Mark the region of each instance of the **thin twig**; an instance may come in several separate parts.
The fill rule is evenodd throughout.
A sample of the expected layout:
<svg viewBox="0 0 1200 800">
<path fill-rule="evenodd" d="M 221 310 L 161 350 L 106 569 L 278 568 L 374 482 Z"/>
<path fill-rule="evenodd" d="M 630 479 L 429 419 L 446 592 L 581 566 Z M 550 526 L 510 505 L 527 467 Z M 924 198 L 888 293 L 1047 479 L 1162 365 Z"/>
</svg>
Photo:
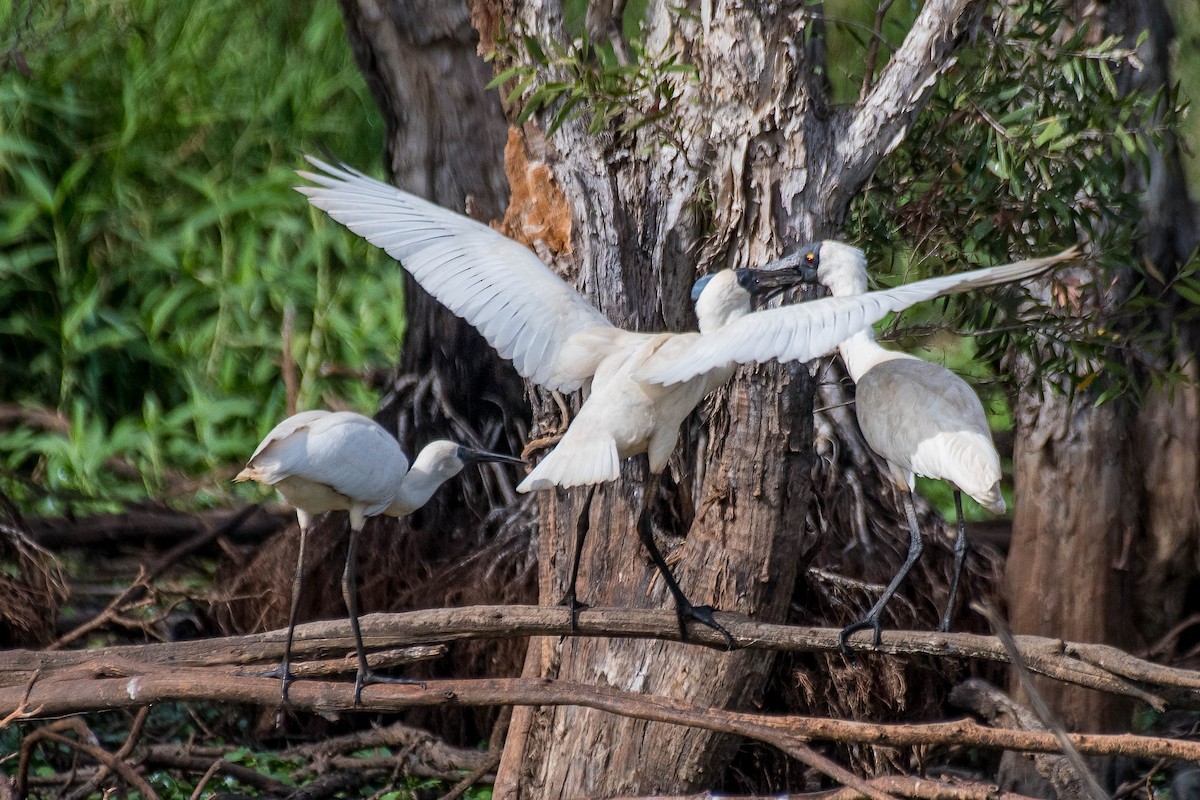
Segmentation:
<svg viewBox="0 0 1200 800">
<path fill-rule="evenodd" d="M 115 752 L 115 758 L 123 762 L 131 755 L 139 740 L 150 711 L 149 706 L 144 706 L 137 711 L 129 732 L 121 747 Z M 67 796 L 67 800 L 77 800 L 88 796 L 107 778 L 111 771 L 108 763 L 102 763 L 95 774 L 76 790 Z"/>
<path fill-rule="evenodd" d="M 486 761 L 465 777 L 440 798 L 440 800 L 457 800 L 469 789 L 483 778 L 486 774 L 495 770 L 499 765 L 501 758 L 501 752 L 497 751 L 489 754 Z"/>
<path fill-rule="evenodd" d="M 1102 789 L 1068 736 L 1064 726 L 1050 710 L 1045 700 L 1035 686 L 1031 675 L 1024 662 L 1008 627 L 993 607 L 987 603 L 974 602 L 970 604 L 972 609 L 984 616 L 1010 656 L 1010 662 L 1027 697 L 1041 723 L 1051 731 L 1060 744 L 1067 761 L 1077 774 L 1084 788 L 1093 800 L 1109 800 L 1107 793 Z"/>
<path fill-rule="evenodd" d="M 894 0 L 882 0 L 877 7 L 865 61 L 864 76 L 859 98 L 860 103 L 868 95 L 874 82 L 876 62 L 878 57 L 879 46 L 882 39 L 882 31 L 884 19 Z"/>
<path fill-rule="evenodd" d="M 158 796 L 151 786 L 125 761 L 116 757 L 99 746 L 91 745 L 51 731 L 46 731 L 41 733 L 40 737 L 74 749 L 86 755 L 117 774 L 131 787 L 136 790 L 147 800 L 158 800 Z"/>
<path fill-rule="evenodd" d="M 203 790 L 211 779 L 217 772 L 221 765 L 221 760 L 219 759 L 214 761 L 202 775 L 189 799 L 190 800 L 199 800 Z"/>
</svg>

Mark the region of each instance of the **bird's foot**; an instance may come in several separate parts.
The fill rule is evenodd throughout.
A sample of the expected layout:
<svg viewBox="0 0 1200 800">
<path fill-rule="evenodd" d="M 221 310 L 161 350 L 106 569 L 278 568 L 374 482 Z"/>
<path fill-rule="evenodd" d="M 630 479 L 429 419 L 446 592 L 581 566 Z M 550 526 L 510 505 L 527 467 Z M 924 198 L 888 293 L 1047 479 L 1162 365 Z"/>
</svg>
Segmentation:
<svg viewBox="0 0 1200 800">
<path fill-rule="evenodd" d="M 716 621 L 713 615 L 715 608 L 707 605 L 695 606 L 686 601 L 677 605 L 677 614 L 681 638 L 684 642 L 688 639 L 686 626 L 687 620 L 693 620 L 718 632 L 725 640 L 727 650 L 733 650 L 736 646 L 734 639 L 727 629 Z"/>
<path fill-rule="evenodd" d="M 579 601 L 573 591 L 568 591 L 558 603 L 558 605 L 569 609 L 570 619 L 570 628 L 572 632 L 578 631 L 578 616 L 581 611 L 588 609 L 591 605 Z"/>
<path fill-rule="evenodd" d="M 881 642 L 881 622 L 878 614 L 869 614 L 862 619 L 844 628 L 839 635 L 839 648 L 843 655 L 850 657 L 853 653 L 849 645 L 849 639 L 856 632 L 869 629 L 873 630 L 872 645 L 878 647 Z"/>
<path fill-rule="evenodd" d="M 423 680 L 398 676 L 381 675 L 369 669 L 364 671 L 360 669 L 356 674 L 354 692 L 354 703 L 356 707 L 362 705 L 361 698 L 363 687 L 367 685 L 379 684 L 416 685 L 423 689 L 427 686 Z"/>
<path fill-rule="evenodd" d="M 280 663 L 277 667 L 269 671 L 261 673 L 256 673 L 256 677 L 277 678 L 281 680 L 281 699 L 285 704 L 288 700 L 288 694 L 291 683 L 296 680 L 296 676 L 290 670 L 289 662 L 285 661 Z"/>
</svg>

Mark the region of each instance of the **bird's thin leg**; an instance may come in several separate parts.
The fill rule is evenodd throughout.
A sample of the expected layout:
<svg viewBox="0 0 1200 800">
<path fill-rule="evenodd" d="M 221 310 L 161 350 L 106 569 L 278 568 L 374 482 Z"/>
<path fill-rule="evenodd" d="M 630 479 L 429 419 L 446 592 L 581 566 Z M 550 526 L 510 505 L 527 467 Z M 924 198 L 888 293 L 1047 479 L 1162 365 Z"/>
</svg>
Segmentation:
<svg viewBox="0 0 1200 800">
<path fill-rule="evenodd" d="M 911 492 L 906 491 L 903 496 L 910 532 L 910 540 L 908 554 L 905 562 L 876 602 L 861 620 L 844 628 L 839 637 L 840 648 L 844 654 L 849 655 L 851 651 L 848 644 L 849 637 L 855 632 L 869 628 L 873 630 L 873 643 L 876 647 L 880 644 L 881 630 L 881 616 L 885 607 L 895 593 L 899 585 L 911 570 L 922 553 L 923 545 L 917 521 Z"/>
<path fill-rule="evenodd" d="M 284 654 L 281 664 L 273 671 L 264 673 L 264 677 L 279 677 L 281 681 L 281 699 L 285 704 L 288 699 L 289 687 L 295 676 L 290 672 L 291 654 L 294 638 L 294 631 L 297 619 L 303 581 L 303 570 L 306 541 L 312 517 L 302 512 L 298 512 L 300 534 L 298 551 L 291 589 L 291 599 L 288 628 Z"/>
<path fill-rule="evenodd" d="M 943 632 L 948 632 L 958 590 L 959 582 L 966 555 L 967 543 L 961 496 L 961 490 L 955 489 L 954 495 L 956 512 L 957 532 L 954 550 L 954 565 L 947 603 L 939 628 Z"/>
<path fill-rule="evenodd" d="M 424 682 L 416 679 L 398 677 L 382 676 L 372 671 L 368 665 L 360 627 L 357 597 L 357 584 L 356 571 L 358 540 L 363 522 L 361 517 L 351 511 L 351 528 L 342 583 L 343 597 L 348 611 L 355 643 L 358 663 L 354 692 L 354 702 L 356 706 L 361 705 L 361 693 L 364 685 L 382 683 L 415 684 L 425 687 Z"/>
<path fill-rule="evenodd" d="M 733 638 L 729 632 L 713 618 L 714 609 L 710 606 L 696 606 L 691 603 L 683 592 L 654 541 L 651 520 L 651 506 L 657 491 L 660 477 L 658 473 L 651 472 L 644 486 L 643 506 L 639 515 L 637 526 L 639 538 L 648 551 L 652 560 L 663 577 L 675 601 L 681 640 L 687 641 L 686 621 L 690 618 L 715 630 L 725 638 L 727 649 L 733 649 L 735 645 Z"/>
<path fill-rule="evenodd" d="M 570 612 L 570 627 L 573 632 L 578 629 L 578 613 L 589 606 L 577 599 L 576 587 L 578 574 L 585 537 L 590 527 L 590 509 L 597 485 L 593 484 L 589 486 L 581 514 L 577 520 L 573 559 L 567 591 L 558 604 L 567 607 Z"/>
</svg>

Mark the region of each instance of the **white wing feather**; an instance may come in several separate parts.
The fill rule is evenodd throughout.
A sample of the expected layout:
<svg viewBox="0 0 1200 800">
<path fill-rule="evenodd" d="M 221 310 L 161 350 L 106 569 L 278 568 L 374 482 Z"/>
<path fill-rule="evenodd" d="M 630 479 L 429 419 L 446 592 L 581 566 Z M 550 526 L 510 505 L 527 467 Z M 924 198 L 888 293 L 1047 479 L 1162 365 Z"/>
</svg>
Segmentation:
<svg viewBox="0 0 1200 800">
<path fill-rule="evenodd" d="M 299 170 L 299 175 L 317 185 L 296 187 L 311 203 L 396 259 L 437 300 L 478 329 L 503 358 L 511 359 L 520 375 L 549 388 L 573 392 L 590 376 L 595 364 L 561 358 L 563 346 L 572 335 L 591 328 L 612 327 L 605 316 L 550 270 L 533 252 L 489 227 L 348 168 L 333 166 L 309 156 L 307 160 L 324 174 Z"/>
<path fill-rule="evenodd" d="M 635 380 L 657 384 L 672 385 L 717 368 L 736 363 L 761 362 L 773 359 L 784 361 L 807 361 L 830 352 L 846 339 L 883 318 L 887 314 L 936 297 L 1028 278 L 1046 270 L 1052 265 L 1075 256 L 1078 250 L 1072 248 L 1057 255 L 918 281 L 891 289 L 843 297 L 832 297 L 748 314 L 713 332 L 701 336 L 692 347 L 680 354 L 652 359 L 634 376 Z"/>
<path fill-rule="evenodd" d="M 329 416 L 332 412 L 324 410 L 310 410 L 295 414 L 281 421 L 270 431 L 258 446 L 249 460 L 249 465 L 254 465 L 259 456 L 272 444 L 286 439 L 297 431 L 310 425 L 321 418 Z"/>
</svg>

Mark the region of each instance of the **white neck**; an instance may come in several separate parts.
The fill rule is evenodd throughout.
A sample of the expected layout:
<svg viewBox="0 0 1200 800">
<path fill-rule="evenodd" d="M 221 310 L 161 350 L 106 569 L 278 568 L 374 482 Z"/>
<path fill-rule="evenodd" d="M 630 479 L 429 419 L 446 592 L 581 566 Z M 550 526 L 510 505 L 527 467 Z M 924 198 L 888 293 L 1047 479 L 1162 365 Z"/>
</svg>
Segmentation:
<svg viewBox="0 0 1200 800">
<path fill-rule="evenodd" d="M 751 312 L 751 295 L 737 283 L 737 274 L 732 270 L 724 270 L 714 274 L 695 304 L 698 325 L 701 333 L 712 333 L 722 328 L 734 320 Z"/>
<path fill-rule="evenodd" d="M 396 498 L 384 513 L 391 516 L 405 516 L 425 505 L 440 486 L 445 482 L 448 478 L 429 470 L 417 461 L 406 474 L 401 482 Z"/>
<path fill-rule="evenodd" d="M 916 357 L 909 354 L 886 349 L 877 343 L 872 329 L 867 328 L 842 342 L 838 348 L 852 380 L 857 383 L 871 368 L 886 361 L 900 359 L 915 359 Z"/>
</svg>

